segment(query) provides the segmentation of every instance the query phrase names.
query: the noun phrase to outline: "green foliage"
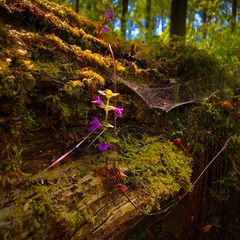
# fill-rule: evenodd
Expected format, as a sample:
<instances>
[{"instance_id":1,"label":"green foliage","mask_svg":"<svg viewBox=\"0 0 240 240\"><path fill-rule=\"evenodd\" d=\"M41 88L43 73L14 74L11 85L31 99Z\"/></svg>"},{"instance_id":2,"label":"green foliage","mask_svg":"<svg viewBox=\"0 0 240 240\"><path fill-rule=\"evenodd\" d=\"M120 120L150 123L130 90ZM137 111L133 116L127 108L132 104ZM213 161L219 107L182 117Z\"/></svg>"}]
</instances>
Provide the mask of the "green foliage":
<instances>
[{"instance_id":1,"label":"green foliage","mask_svg":"<svg viewBox=\"0 0 240 240\"><path fill-rule=\"evenodd\" d=\"M154 84L156 83L160 85L175 87L175 96L173 96L176 102L180 101L197 99L207 97L217 90L221 90L232 83L232 75L224 70L221 66L221 62L215 57L209 54L206 50L200 49L190 45L183 45L182 43L172 46L161 44L156 42L145 48L139 45L139 53L140 51L148 62L151 61L151 68L143 69L137 68L135 71L131 70L132 75L128 76L134 79L132 80L144 83L148 79L148 81ZM192 99L188 98L192 95ZM150 73L151 78L148 77Z\"/></svg>"},{"instance_id":2,"label":"green foliage","mask_svg":"<svg viewBox=\"0 0 240 240\"><path fill-rule=\"evenodd\" d=\"M239 124L238 114L239 110L239 98L237 97L232 99L220 100L217 98L213 101L207 101L203 102L200 106L196 107L190 112L188 117L189 123L187 130L187 134L190 141L193 149L199 144L203 146L208 146L209 151L209 147L212 146L212 152L216 151L215 147L223 145L226 140L231 136L238 135L240 131ZM197 127L198 132L194 131Z\"/></svg>"}]
</instances>

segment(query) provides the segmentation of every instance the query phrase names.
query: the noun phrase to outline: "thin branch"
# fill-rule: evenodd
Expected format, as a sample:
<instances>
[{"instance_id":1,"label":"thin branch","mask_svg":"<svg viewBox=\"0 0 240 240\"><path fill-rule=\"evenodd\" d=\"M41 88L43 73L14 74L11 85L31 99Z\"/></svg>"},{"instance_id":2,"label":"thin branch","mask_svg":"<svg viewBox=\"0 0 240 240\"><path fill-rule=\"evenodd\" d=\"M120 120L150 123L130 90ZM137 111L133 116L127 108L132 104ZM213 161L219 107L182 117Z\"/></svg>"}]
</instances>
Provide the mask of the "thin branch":
<instances>
[{"instance_id":1,"label":"thin branch","mask_svg":"<svg viewBox=\"0 0 240 240\"><path fill-rule=\"evenodd\" d=\"M96 137L88 146L87 148L88 148L101 136L107 129L108 128L104 128Z\"/></svg>"},{"instance_id":2,"label":"thin branch","mask_svg":"<svg viewBox=\"0 0 240 240\"><path fill-rule=\"evenodd\" d=\"M77 145L66 153L61 156L56 160L49 166L42 171L41 173L44 173L45 172L54 166L65 158L76 149L94 132L95 131L91 131L88 135L81 140Z\"/></svg>"}]
</instances>

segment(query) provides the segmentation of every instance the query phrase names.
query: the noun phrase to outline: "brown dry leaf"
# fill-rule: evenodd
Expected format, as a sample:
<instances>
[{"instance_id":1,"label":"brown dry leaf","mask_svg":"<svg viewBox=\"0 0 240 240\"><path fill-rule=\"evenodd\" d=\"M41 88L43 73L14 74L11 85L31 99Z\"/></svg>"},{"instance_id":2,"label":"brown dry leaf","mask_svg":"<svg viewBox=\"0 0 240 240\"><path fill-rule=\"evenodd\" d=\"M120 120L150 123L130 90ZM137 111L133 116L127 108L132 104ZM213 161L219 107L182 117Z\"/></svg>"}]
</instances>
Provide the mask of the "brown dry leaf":
<instances>
[{"instance_id":1,"label":"brown dry leaf","mask_svg":"<svg viewBox=\"0 0 240 240\"><path fill-rule=\"evenodd\" d=\"M125 186L127 185L121 184L117 184L119 192L124 193L127 191L128 191L129 187Z\"/></svg>"},{"instance_id":2,"label":"brown dry leaf","mask_svg":"<svg viewBox=\"0 0 240 240\"><path fill-rule=\"evenodd\" d=\"M212 224L208 224L204 226L203 226L201 230L202 230L203 233L208 233L213 226Z\"/></svg>"}]
</instances>

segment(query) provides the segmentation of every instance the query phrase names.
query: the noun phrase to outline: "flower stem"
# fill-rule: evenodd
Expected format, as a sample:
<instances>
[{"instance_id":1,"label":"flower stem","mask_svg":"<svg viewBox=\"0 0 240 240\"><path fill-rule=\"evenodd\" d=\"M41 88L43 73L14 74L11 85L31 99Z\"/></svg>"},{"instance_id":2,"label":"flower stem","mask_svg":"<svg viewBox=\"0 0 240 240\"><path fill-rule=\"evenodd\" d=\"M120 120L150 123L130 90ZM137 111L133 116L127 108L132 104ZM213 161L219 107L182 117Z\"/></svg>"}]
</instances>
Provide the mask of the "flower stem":
<instances>
[{"instance_id":1,"label":"flower stem","mask_svg":"<svg viewBox=\"0 0 240 240\"><path fill-rule=\"evenodd\" d=\"M101 136L107 129L107 127L103 129L96 137L88 146L87 148L88 148Z\"/></svg>"},{"instance_id":2,"label":"flower stem","mask_svg":"<svg viewBox=\"0 0 240 240\"><path fill-rule=\"evenodd\" d=\"M107 126L108 122L108 115L109 109L108 111L109 102L109 98L107 98L107 100L105 112L105 123Z\"/></svg>"},{"instance_id":3,"label":"flower stem","mask_svg":"<svg viewBox=\"0 0 240 240\"><path fill-rule=\"evenodd\" d=\"M112 49L111 44L107 45L109 46L109 51L110 51L113 62L113 68L114 74L113 72L114 86L114 90L116 94L117 91L117 86L116 88L117 79L117 75L116 70L117 72L115 57ZM115 111L114 114L114 137L116 140L116 135L117 123L116 118L117 120L117 115ZM116 99L117 98L114 98L114 106L115 108L117 104ZM114 159L114 168L116 168L116 159ZM116 151L116 145L114 144L113 150Z\"/></svg>"}]
</instances>

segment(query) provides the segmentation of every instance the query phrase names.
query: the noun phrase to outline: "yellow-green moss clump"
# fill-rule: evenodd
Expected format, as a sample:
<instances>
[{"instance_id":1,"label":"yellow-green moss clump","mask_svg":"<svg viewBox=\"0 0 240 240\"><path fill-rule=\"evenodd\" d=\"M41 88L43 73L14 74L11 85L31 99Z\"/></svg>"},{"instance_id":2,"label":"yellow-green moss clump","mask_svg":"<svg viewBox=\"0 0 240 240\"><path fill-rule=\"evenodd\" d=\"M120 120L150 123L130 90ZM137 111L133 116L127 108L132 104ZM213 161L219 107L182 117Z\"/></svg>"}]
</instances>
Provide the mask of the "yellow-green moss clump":
<instances>
[{"instance_id":1,"label":"yellow-green moss clump","mask_svg":"<svg viewBox=\"0 0 240 240\"><path fill-rule=\"evenodd\" d=\"M144 136L140 141L130 135L128 135L120 144L120 155L122 160L127 166L129 170L129 178L125 179L127 183L136 188L136 190L140 192L142 196L146 197L149 201L148 206L148 210L157 205L163 200L173 196L181 189L186 191L191 189L190 179L192 171L191 167L192 165L192 158L188 157L171 142L161 137L156 137Z\"/></svg>"},{"instance_id":2,"label":"yellow-green moss clump","mask_svg":"<svg viewBox=\"0 0 240 240\"><path fill-rule=\"evenodd\" d=\"M105 79L95 72L91 70L89 70L85 69L87 70L77 71L76 74L80 80L75 80L69 81L65 84L64 85L63 90L68 94L72 96L73 95L80 95L83 90L84 87L89 87L98 85L99 86L103 86L105 83Z\"/></svg>"}]
</instances>

